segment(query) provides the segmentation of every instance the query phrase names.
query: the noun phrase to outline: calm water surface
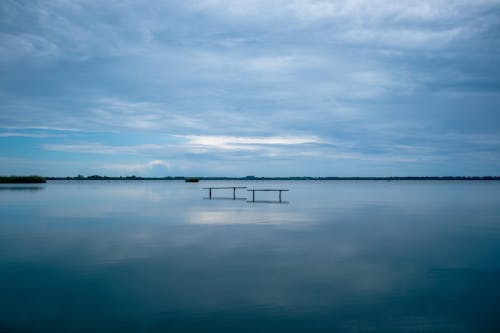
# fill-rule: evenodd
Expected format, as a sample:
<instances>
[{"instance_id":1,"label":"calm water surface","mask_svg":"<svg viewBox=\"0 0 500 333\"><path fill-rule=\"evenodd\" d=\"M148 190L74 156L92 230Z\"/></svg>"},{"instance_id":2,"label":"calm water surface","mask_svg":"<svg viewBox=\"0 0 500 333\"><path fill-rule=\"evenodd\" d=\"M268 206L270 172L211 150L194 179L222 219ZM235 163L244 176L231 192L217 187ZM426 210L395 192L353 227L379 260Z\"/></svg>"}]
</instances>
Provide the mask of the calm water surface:
<instances>
[{"instance_id":1,"label":"calm water surface","mask_svg":"<svg viewBox=\"0 0 500 333\"><path fill-rule=\"evenodd\" d=\"M174 181L116 182L60 182L35 186L0 186L0 332L401 332L499 332L500 325L500 182L385 182L381 181L277 182L202 182L195 184ZM245 200L203 199L209 194L202 188L209 185L291 189L282 196L289 204L249 203ZM274 201L277 193L257 193L257 200ZM214 196L232 196L232 191L217 191ZM248 192L239 190L239 197L246 197Z\"/></svg>"}]
</instances>

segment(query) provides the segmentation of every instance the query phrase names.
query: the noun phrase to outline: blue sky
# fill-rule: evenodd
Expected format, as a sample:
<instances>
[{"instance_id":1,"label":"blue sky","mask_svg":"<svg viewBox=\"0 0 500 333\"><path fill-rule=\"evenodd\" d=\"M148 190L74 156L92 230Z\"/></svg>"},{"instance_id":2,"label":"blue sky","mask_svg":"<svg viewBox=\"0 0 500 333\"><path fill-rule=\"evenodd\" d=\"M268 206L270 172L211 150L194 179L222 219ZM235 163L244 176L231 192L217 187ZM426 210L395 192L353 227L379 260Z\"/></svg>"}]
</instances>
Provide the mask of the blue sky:
<instances>
[{"instance_id":1,"label":"blue sky","mask_svg":"<svg viewBox=\"0 0 500 333\"><path fill-rule=\"evenodd\" d=\"M41 174L47 176L71 176L82 174L163 176L168 175L289 176L500 175L500 0L413 1L345 0L336 1L316 0L82 1L0 1L0 8L0 174Z\"/></svg>"}]
</instances>

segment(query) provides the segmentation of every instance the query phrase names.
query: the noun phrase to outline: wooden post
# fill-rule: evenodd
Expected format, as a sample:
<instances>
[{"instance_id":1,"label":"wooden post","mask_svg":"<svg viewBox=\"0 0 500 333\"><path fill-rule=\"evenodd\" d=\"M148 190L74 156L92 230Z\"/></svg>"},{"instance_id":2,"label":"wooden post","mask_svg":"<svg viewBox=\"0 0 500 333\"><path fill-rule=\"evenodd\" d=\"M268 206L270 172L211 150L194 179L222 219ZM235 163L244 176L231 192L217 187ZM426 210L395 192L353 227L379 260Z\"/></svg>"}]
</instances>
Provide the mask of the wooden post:
<instances>
[{"instance_id":1,"label":"wooden post","mask_svg":"<svg viewBox=\"0 0 500 333\"><path fill-rule=\"evenodd\" d=\"M281 192L283 191L279 190L279 201L281 204Z\"/></svg>"},{"instance_id":2,"label":"wooden post","mask_svg":"<svg viewBox=\"0 0 500 333\"><path fill-rule=\"evenodd\" d=\"M255 202L255 190L252 190L253 194L253 196L252 199L253 197L252 201Z\"/></svg>"},{"instance_id":3,"label":"wooden post","mask_svg":"<svg viewBox=\"0 0 500 333\"><path fill-rule=\"evenodd\" d=\"M236 189L237 188L233 187L233 200L235 200L236 196L235 198L235 193Z\"/></svg>"},{"instance_id":4,"label":"wooden post","mask_svg":"<svg viewBox=\"0 0 500 333\"><path fill-rule=\"evenodd\" d=\"M212 193L212 188L209 188L209 199L211 199Z\"/></svg>"}]
</instances>

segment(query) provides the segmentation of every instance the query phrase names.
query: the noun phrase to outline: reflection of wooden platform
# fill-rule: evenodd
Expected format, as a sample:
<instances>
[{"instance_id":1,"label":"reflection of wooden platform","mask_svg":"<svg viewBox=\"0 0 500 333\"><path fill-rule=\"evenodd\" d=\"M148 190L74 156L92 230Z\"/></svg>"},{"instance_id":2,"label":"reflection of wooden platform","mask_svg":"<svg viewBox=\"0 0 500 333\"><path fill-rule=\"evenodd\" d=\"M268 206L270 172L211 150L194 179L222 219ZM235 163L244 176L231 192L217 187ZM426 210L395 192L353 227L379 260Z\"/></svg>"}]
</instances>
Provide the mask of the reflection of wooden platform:
<instances>
[{"instance_id":1,"label":"reflection of wooden platform","mask_svg":"<svg viewBox=\"0 0 500 333\"><path fill-rule=\"evenodd\" d=\"M290 191L287 189L249 189L246 191L252 191L252 200L249 202L256 202L255 199L255 192L258 191L270 191L279 192L279 198L278 203L282 203L282 192L286 191Z\"/></svg>"},{"instance_id":2,"label":"reflection of wooden platform","mask_svg":"<svg viewBox=\"0 0 500 333\"><path fill-rule=\"evenodd\" d=\"M233 189L233 200L236 200L236 189L245 189L248 187L243 187L232 186L228 187L206 187L203 189L208 189L209 191L209 199L212 199L212 190L217 189Z\"/></svg>"},{"instance_id":3,"label":"reflection of wooden platform","mask_svg":"<svg viewBox=\"0 0 500 333\"><path fill-rule=\"evenodd\" d=\"M245 197L235 197L237 198L229 197L217 197L211 196L213 197L203 197L204 200L222 200L239 201L247 201L247 198Z\"/></svg>"}]
</instances>

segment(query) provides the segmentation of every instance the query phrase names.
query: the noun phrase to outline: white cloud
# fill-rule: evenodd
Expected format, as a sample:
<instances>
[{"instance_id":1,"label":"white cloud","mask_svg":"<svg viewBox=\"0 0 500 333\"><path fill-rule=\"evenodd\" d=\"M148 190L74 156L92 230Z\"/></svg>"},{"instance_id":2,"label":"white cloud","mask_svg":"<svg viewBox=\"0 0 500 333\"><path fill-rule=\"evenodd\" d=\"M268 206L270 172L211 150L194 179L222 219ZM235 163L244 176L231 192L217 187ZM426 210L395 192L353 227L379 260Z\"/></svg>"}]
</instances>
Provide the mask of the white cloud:
<instances>
[{"instance_id":1,"label":"white cloud","mask_svg":"<svg viewBox=\"0 0 500 333\"><path fill-rule=\"evenodd\" d=\"M42 144L41 147L46 150L76 153L105 154L117 155L117 154L140 155L168 154L197 153L206 153L212 151L250 151L277 154L287 147L308 144L315 144L326 143L317 137L285 136L253 137L221 136L197 135L179 135L175 137L185 140L174 144L159 144L121 145L108 145L99 143L57 144Z\"/></svg>"},{"instance_id":2,"label":"white cloud","mask_svg":"<svg viewBox=\"0 0 500 333\"><path fill-rule=\"evenodd\" d=\"M44 149L52 151L57 151L75 153L107 154L117 155L115 154L125 154L136 155L158 151L166 150L170 145L156 144L151 144L129 145L125 146L121 145L109 145L98 143L92 143L70 144L60 143L62 144L43 144L40 146Z\"/></svg>"},{"instance_id":3,"label":"white cloud","mask_svg":"<svg viewBox=\"0 0 500 333\"><path fill-rule=\"evenodd\" d=\"M161 160L154 160L144 163L110 163L102 165L102 169L121 172L143 172L151 169L155 167L171 168L171 163Z\"/></svg>"},{"instance_id":4,"label":"white cloud","mask_svg":"<svg viewBox=\"0 0 500 333\"><path fill-rule=\"evenodd\" d=\"M188 140L187 144L191 145L224 150L257 150L266 148L262 146L272 146L276 145L281 146L323 143L320 139L316 137L281 136L257 137L220 136L194 135L187 135L185 136L181 136Z\"/></svg>"},{"instance_id":5,"label":"white cloud","mask_svg":"<svg viewBox=\"0 0 500 333\"><path fill-rule=\"evenodd\" d=\"M36 138L43 138L56 137L61 135L54 134L34 133L11 132L10 132L0 132L0 137L17 137Z\"/></svg>"},{"instance_id":6,"label":"white cloud","mask_svg":"<svg viewBox=\"0 0 500 333\"><path fill-rule=\"evenodd\" d=\"M10 130L27 130L25 131L34 130L50 131L63 132L87 132L87 131L80 129L67 127L47 126L8 126L4 127L0 127L0 128Z\"/></svg>"}]
</instances>

